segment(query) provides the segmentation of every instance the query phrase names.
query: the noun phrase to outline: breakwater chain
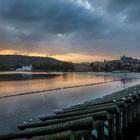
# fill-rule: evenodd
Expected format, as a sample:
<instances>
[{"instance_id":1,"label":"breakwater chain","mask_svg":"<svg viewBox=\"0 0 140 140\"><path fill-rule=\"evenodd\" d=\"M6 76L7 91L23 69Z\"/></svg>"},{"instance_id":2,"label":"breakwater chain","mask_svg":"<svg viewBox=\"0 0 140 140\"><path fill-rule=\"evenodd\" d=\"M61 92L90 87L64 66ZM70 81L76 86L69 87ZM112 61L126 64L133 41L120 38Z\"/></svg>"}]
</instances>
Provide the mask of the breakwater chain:
<instances>
[{"instance_id":1,"label":"breakwater chain","mask_svg":"<svg viewBox=\"0 0 140 140\"><path fill-rule=\"evenodd\" d=\"M55 88L40 90L34 91L21 93L8 95L0 96L0 99L5 98L14 97L26 95L35 94L46 92L56 91L60 90L69 89L78 88L91 86L103 84L115 82L124 80L123 79L120 79L116 80L105 81L101 82L93 83L85 84L77 85L62 87ZM127 80L129 80L140 79L140 78L125 78L126 81Z\"/></svg>"},{"instance_id":2,"label":"breakwater chain","mask_svg":"<svg viewBox=\"0 0 140 140\"><path fill-rule=\"evenodd\" d=\"M60 90L65 89L77 88L90 86L102 84L114 82L120 81L122 80L112 80L110 81L101 82L95 83L86 84L78 85L71 86L61 87L55 88L40 90L34 91L21 93L8 95L0 96L0 100L2 98L6 98L20 96L26 95L35 94L46 92L56 91ZM131 79L133 78L129 78L127 80ZM136 79L135 77L134 79Z\"/></svg>"},{"instance_id":3,"label":"breakwater chain","mask_svg":"<svg viewBox=\"0 0 140 140\"><path fill-rule=\"evenodd\" d=\"M0 140L9 140L13 139L26 138L30 140L122 140L129 139L133 140L135 135L135 138L139 130L140 118L140 85L135 85L137 86L130 87L121 91L93 100L77 105L62 109L61 111L55 112L55 115L43 116L39 118L42 121L34 123L34 122L21 125L17 126L20 130L20 131L13 133L8 134L0 135Z\"/></svg>"}]
</instances>

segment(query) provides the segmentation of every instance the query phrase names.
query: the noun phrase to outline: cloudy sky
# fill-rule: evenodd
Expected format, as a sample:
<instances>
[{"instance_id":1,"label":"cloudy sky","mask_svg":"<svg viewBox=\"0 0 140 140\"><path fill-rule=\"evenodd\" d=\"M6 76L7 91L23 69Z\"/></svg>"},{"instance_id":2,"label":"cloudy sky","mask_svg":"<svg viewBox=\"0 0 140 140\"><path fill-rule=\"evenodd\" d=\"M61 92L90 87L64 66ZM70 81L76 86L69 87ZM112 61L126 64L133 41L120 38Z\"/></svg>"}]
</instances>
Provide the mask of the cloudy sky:
<instances>
[{"instance_id":1,"label":"cloudy sky","mask_svg":"<svg viewBox=\"0 0 140 140\"><path fill-rule=\"evenodd\" d=\"M140 58L140 0L0 0L0 54L14 54L31 55L48 56L56 58L61 60L77 62L86 61L106 60L119 58L121 54L125 53L130 56Z\"/></svg>"}]
</instances>

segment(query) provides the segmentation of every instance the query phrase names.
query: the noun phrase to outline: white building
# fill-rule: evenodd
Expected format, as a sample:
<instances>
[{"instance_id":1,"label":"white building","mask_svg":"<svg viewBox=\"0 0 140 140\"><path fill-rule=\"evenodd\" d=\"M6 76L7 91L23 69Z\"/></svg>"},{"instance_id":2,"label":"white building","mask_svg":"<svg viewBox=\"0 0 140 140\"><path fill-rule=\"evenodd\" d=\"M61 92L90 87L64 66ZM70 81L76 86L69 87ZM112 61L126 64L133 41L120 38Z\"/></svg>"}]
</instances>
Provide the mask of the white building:
<instances>
[{"instance_id":1,"label":"white building","mask_svg":"<svg viewBox=\"0 0 140 140\"><path fill-rule=\"evenodd\" d=\"M22 65L22 68L17 68L16 71L32 71L33 70L33 66L30 64L31 65L27 66Z\"/></svg>"}]
</instances>

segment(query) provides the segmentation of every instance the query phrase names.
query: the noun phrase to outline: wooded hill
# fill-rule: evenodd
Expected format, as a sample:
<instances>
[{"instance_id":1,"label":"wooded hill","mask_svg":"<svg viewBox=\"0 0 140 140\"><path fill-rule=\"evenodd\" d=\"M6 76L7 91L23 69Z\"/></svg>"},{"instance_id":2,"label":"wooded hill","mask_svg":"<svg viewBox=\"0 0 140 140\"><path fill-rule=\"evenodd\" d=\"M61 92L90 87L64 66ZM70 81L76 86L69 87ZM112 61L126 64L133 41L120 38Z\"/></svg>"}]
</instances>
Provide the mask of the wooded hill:
<instances>
[{"instance_id":1,"label":"wooded hill","mask_svg":"<svg viewBox=\"0 0 140 140\"><path fill-rule=\"evenodd\" d=\"M47 57L40 57L30 56L14 55L0 55L0 69L1 71L8 70L16 70L18 68L23 66L21 65L31 65L29 64L33 65L33 69L35 70L50 71L73 71L74 69L73 64L69 62L65 62L57 60L53 58Z\"/></svg>"}]
</instances>

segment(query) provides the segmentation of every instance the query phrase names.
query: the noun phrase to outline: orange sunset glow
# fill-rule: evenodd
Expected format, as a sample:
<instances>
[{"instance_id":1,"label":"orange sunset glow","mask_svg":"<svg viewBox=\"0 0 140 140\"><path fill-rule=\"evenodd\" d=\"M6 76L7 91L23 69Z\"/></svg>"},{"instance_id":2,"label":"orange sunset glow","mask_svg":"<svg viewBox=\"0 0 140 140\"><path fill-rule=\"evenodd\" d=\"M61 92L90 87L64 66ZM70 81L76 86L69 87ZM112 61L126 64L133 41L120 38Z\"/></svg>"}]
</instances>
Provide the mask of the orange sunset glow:
<instances>
[{"instance_id":1,"label":"orange sunset glow","mask_svg":"<svg viewBox=\"0 0 140 140\"><path fill-rule=\"evenodd\" d=\"M87 61L89 62L98 61L109 60L114 59L110 56L107 56L93 55L77 54L72 53L64 54L48 54L44 53L32 52L33 53L23 51L9 50L1 50L0 53L2 55L18 55L33 56L47 57L51 57L59 60L73 62L79 63L77 62L83 62Z\"/></svg>"}]
</instances>

